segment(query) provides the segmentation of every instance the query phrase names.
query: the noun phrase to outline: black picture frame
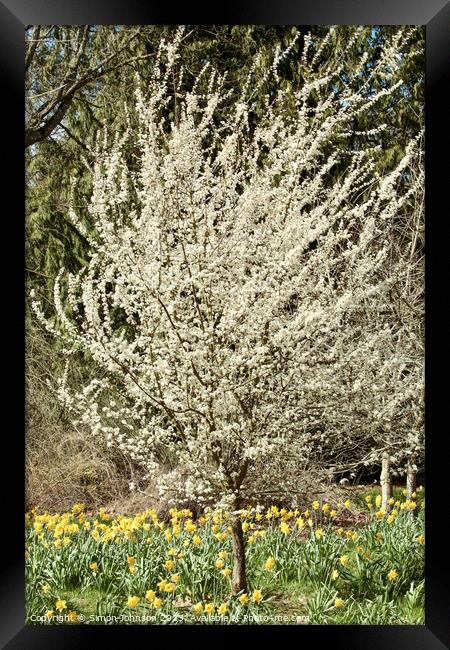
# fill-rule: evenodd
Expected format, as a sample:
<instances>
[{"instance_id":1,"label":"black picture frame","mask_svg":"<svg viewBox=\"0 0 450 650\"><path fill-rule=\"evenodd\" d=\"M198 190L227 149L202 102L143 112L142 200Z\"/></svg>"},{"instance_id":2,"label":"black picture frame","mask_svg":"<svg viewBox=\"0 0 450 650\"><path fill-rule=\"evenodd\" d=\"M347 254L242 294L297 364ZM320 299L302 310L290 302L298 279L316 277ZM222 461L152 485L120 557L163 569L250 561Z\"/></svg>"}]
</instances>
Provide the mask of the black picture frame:
<instances>
[{"instance_id":1,"label":"black picture frame","mask_svg":"<svg viewBox=\"0 0 450 650\"><path fill-rule=\"evenodd\" d=\"M96 643L120 643L122 637L128 645L134 642L136 633L144 643L156 643L155 634L165 633L166 643L186 642L192 629L182 626L149 630L146 626L25 626L24 581L24 340L24 158L23 154L24 76L24 25L45 24L397 24L426 25L426 292L426 460L427 464L426 567L426 622L424 626L310 626L277 628L275 632L295 632L298 644L315 646L329 643L332 648L439 650L450 646L450 610L447 539L441 527L447 514L444 501L448 460L441 447L445 441L444 419L446 403L445 362L446 321L442 309L442 291L439 280L445 278L446 252L444 246L448 241L442 233L447 214L444 197L448 164L440 159L448 127L448 112L443 93L448 81L450 6L443 0L379 0L375 2L359 0L284 0L246 1L206 7L189 2L180 10L161 2L80 0L0 0L0 67L2 74L2 107L3 180L3 227L11 230L4 235L3 258L9 253L8 264L4 263L4 308L9 329L5 335L4 352L11 352L11 361L2 365L7 380L4 414L10 416L3 429L3 476L8 477L2 491L2 511L3 535L8 549L1 560L0 644L9 650L39 648L91 648ZM250 630L253 644L265 628L239 626L219 629L223 639L229 634L247 636ZM218 632L216 627L195 627L195 642ZM7 197L11 199L9 209L4 208Z\"/></svg>"}]
</instances>

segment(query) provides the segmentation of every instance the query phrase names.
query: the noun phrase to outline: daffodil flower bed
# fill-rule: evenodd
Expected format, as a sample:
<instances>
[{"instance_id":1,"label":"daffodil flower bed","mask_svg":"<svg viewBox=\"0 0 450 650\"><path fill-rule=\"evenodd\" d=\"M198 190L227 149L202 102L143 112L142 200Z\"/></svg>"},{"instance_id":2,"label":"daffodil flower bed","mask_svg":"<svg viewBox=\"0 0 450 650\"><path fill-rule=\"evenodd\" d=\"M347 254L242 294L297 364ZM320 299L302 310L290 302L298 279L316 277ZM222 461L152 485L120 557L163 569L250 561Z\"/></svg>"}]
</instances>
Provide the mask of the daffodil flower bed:
<instances>
[{"instance_id":1,"label":"daffodil flower bed","mask_svg":"<svg viewBox=\"0 0 450 650\"><path fill-rule=\"evenodd\" d=\"M314 503L306 510L271 507L263 510L249 508L240 512L246 544L247 590L234 596L231 590L232 558L230 514L222 510L205 512L196 520L188 509L173 510L162 520L152 508L132 517L109 515L103 508L95 515L86 514L83 504L75 504L70 512L59 514L39 513L34 510L26 514L27 621L36 624L112 624L116 623L187 624L265 624L307 622L314 624L358 624L423 623L424 541L424 511L415 501L403 501L391 504L389 512L383 512L377 503L368 508L368 523L354 529L338 527L339 513L354 507L348 500L343 504Z\"/></svg>"}]
</instances>

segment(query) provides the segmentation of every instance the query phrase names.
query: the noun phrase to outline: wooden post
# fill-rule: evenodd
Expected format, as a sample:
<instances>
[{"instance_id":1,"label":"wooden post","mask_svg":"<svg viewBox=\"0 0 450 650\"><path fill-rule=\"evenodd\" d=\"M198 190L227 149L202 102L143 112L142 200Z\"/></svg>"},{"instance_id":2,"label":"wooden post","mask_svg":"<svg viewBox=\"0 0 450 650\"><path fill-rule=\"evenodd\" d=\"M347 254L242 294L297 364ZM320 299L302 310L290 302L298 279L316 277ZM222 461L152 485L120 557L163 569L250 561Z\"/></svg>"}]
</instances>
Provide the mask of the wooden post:
<instances>
[{"instance_id":1,"label":"wooden post","mask_svg":"<svg viewBox=\"0 0 450 650\"><path fill-rule=\"evenodd\" d=\"M406 498L411 501L415 501L412 495L416 492L417 484L417 469L415 463L415 456L411 456L408 461L407 465L406 482L406 487L407 493ZM411 511L414 517L417 515L417 507Z\"/></svg>"},{"instance_id":2,"label":"wooden post","mask_svg":"<svg viewBox=\"0 0 450 650\"><path fill-rule=\"evenodd\" d=\"M392 496L392 481L390 473L390 455L386 450L382 455L382 466L380 478L381 491L382 501L381 508L387 512L390 510L390 506L388 502Z\"/></svg>"}]
</instances>

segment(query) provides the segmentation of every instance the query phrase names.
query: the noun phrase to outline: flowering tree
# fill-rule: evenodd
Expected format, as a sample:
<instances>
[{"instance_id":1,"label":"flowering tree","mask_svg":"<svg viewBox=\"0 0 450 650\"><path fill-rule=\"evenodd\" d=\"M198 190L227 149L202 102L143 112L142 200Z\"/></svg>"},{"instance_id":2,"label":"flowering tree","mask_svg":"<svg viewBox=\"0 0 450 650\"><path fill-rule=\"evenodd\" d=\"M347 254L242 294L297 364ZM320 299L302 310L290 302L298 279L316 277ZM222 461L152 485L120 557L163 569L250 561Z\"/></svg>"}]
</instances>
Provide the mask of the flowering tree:
<instances>
[{"instance_id":1,"label":"flowering tree","mask_svg":"<svg viewBox=\"0 0 450 650\"><path fill-rule=\"evenodd\" d=\"M135 111L139 126L113 138L98 134L89 216L93 228L87 231L73 209L70 217L91 243L91 256L86 268L73 276L62 269L55 284L56 321L46 321L49 329L64 340L68 357L82 350L97 363L100 371L77 396L68 391L64 376L59 382L58 395L84 425L121 448L151 472L170 456L172 469L160 478L161 488L231 507L234 556L233 593L246 589L244 540L239 515L248 477L259 460L288 452L302 462L314 457L318 440L310 425L324 417L333 418L333 399L338 397L332 373L343 351L359 346L354 330L343 324L369 301L378 312L384 310L391 280L381 274L389 248L386 214L395 215L405 201L393 182L379 178L375 165L376 148L354 152L345 147L354 117L371 109L392 90L384 89L369 96L342 81L339 69L330 70L320 57L327 40L317 44L314 56L307 55L312 43L307 37L302 60L305 82L295 97L297 109L294 119L283 114L284 92L266 99L266 115L254 124L251 71L239 100L230 109L217 111L229 99L222 89L223 78L205 68L191 91L175 98L175 115L168 112L170 74L176 63L181 30L172 43L162 42L149 89L137 89ZM380 55L379 70L387 76L397 69L398 34ZM375 337L364 349L377 364L381 339ZM414 153L413 146L398 168L397 175L408 166ZM278 63L288 52L276 52L272 72L276 76ZM345 162L344 175L333 171ZM368 134L375 139L383 125ZM323 154L333 144L332 156ZM33 308L44 318L36 301Z\"/></svg>"},{"instance_id":2,"label":"flowering tree","mask_svg":"<svg viewBox=\"0 0 450 650\"><path fill-rule=\"evenodd\" d=\"M345 341L346 349L341 350L339 363L332 368L340 390L340 419L329 418L329 433L336 450L339 446L338 439L343 430L347 431L348 439L343 451L348 470L363 465L381 464L382 507L387 510L392 491L392 473L406 473L409 500L415 489L417 464L424 451L424 344L423 337L424 315L424 288L423 247L420 234L423 230L424 180L422 142L422 133L408 147L404 162L409 158L407 173L409 188L402 200L402 210L382 216L391 222L386 232L390 233L389 246L379 272L385 283L386 299L382 306L377 296L365 302L363 308L355 314L349 312L346 324L358 339L357 345L352 341ZM406 172L399 167L382 182L397 184Z\"/></svg>"}]
</instances>

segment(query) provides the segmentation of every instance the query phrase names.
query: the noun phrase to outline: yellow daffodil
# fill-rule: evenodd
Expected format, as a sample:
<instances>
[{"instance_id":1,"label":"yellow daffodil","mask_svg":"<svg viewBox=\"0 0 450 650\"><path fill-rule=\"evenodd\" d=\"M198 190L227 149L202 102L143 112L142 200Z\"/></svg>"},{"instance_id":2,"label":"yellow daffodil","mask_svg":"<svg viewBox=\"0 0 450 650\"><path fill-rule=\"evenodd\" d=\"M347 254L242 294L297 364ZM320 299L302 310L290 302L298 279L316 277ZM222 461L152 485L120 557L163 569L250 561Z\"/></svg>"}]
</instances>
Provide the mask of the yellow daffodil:
<instances>
[{"instance_id":1,"label":"yellow daffodil","mask_svg":"<svg viewBox=\"0 0 450 650\"><path fill-rule=\"evenodd\" d=\"M336 598L335 603L335 608L342 608L344 605L344 600L340 598Z\"/></svg>"},{"instance_id":2,"label":"yellow daffodil","mask_svg":"<svg viewBox=\"0 0 450 650\"><path fill-rule=\"evenodd\" d=\"M275 559L271 556L270 556L266 559L265 564L265 569L270 571L274 568L275 564Z\"/></svg>"},{"instance_id":3,"label":"yellow daffodil","mask_svg":"<svg viewBox=\"0 0 450 650\"><path fill-rule=\"evenodd\" d=\"M146 593L145 598L147 600L150 602L153 602L156 597L156 592L152 590L148 590Z\"/></svg>"},{"instance_id":4,"label":"yellow daffodil","mask_svg":"<svg viewBox=\"0 0 450 650\"><path fill-rule=\"evenodd\" d=\"M67 604L65 600L58 599L55 604L55 608L60 612L67 608Z\"/></svg>"},{"instance_id":5,"label":"yellow daffodil","mask_svg":"<svg viewBox=\"0 0 450 650\"><path fill-rule=\"evenodd\" d=\"M248 604L249 600L248 594L244 593L238 597L239 602L243 605L244 605Z\"/></svg>"},{"instance_id":6,"label":"yellow daffodil","mask_svg":"<svg viewBox=\"0 0 450 650\"><path fill-rule=\"evenodd\" d=\"M280 523L279 527L282 533L286 535L289 535L290 533L290 529L289 524L283 521L283 522Z\"/></svg>"},{"instance_id":7,"label":"yellow daffodil","mask_svg":"<svg viewBox=\"0 0 450 650\"><path fill-rule=\"evenodd\" d=\"M263 597L260 589L255 589L252 594L252 601L255 603L260 603Z\"/></svg>"},{"instance_id":8,"label":"yellow daffodil","mask_svg":"<svg viewBox=\"0 0 450 650\"><path fill-rule=\"evenodd\" d=\"M127 600L127 606L130 608L136 608L140 601L139 597L135 596L129 596Z\"/></svg>"},{"instance_id":9,"label":"yellow daffodil","mask_svg":"<svg viewBox=\"0 0 450 650\"><path fill-rule=\"evenodd\" d=\"M397 571L394 569L393 569L388 573L387 577L389 581L394 581L397 579L398 575Z\"/></svg>"},{"instance_id":10,"label":"yellow daffodil","mask_svg":"<svg viewBox=\"0 0 450 650\"><path fill-rule=\"evenodd\" d=\"M225 603L221 603L223 604L220 604L217 611L220 616L224 616L227 612L227 604Z\"/></svg>"},{"instance_id":11,"label":"yellow daffodil","mask_svg":"<svg viewBox=\"0 0 450 650\"><path fill-rule=\"evenodd\" d=\"M203 604L199 602L193 606L193 610L196 615L200 615L203 611Z\"/></svg>"}]
</instances>

